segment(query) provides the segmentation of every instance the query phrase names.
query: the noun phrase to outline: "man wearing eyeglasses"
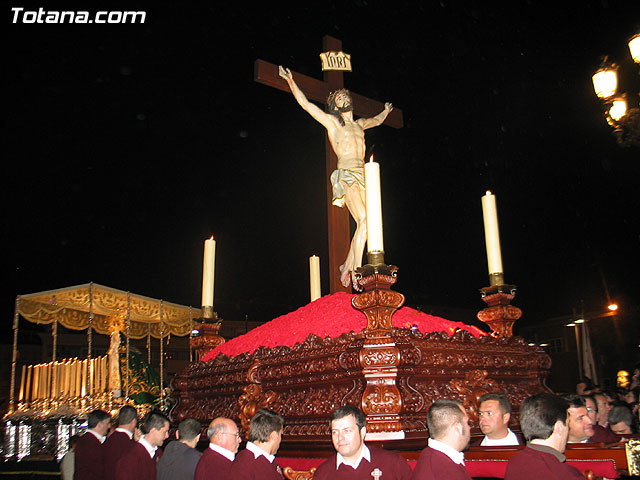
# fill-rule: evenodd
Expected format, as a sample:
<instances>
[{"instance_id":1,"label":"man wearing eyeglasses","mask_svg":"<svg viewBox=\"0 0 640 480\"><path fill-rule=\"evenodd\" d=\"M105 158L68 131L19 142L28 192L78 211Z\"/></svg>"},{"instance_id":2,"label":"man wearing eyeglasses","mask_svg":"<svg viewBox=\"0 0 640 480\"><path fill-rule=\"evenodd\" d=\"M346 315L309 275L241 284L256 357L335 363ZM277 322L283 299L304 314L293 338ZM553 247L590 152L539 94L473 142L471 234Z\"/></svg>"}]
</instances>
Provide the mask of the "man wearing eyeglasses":
<instances>
[{"instance_id":1,"label":"man wearing eyeglasses","mask_svg":"<svg viewBox=\"0 0 640 480\"><path fill-rule=\"evenodd\" d=\"M598 404L593 395L585 395L580 397L584 402L587 412L587 417L591 420L593 432L593 435L586 440L582 440L582 442L595 443L614 443L620 441L619 437L612 432L607 428L605 428L597 423L598 411ZM571 405L569 410L571 414L571 408L574 408L574 414L577 406ZM578 407L582 405L578 402L577 404Z\"/></svg>"},{"instance_id":2,"label":"man wearing eyeglasses","mask_svg":"<svg viewBox=\"0 0 640 480\"><path fill-rule=\"evenodd\" d=\"M512 430L508 428L511 412L511 406L506 396L501 393L488 393L480 397L478 414L480 431L485 435L479 445L486 446L519 445L524 444Z\"/></svg>"},{"instance_id":3,"label":"man wearing eyeglasses","mask_svg":"<svg viewBox=\"0 0 640 480\"><path fill-rule=\"evenodd\" d=\"M210 441L209 447L205 450L197 465L195 472L195 480L231 480L231 468L232 464L241 442L241 439L238 428L234 421L228 418L222 417L218 417L211 422L207 431L207 434Z\"/></svg>"}]
</instances>

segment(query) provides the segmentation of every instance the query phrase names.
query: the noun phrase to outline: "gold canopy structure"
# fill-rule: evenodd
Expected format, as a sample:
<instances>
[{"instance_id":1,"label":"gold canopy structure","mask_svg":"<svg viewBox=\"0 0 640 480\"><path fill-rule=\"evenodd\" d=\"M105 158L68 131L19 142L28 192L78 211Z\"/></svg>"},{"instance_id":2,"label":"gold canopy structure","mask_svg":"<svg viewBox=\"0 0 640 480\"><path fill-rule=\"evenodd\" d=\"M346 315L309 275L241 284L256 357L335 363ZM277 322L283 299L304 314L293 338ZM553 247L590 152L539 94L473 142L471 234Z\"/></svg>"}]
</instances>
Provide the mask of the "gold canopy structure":
<instances>
[{"instance_id":1,"label":"gold canopy structure","mask_svg":"<svg viewBox=\"0 0 640 480\"><path fill-rule=\"evenodd\" d=\"M15 386L17 355L18 325L20 316L34 323L52 325L53 347L53 363L56 359L57 326L61 325L66 328L74 330L87 330L88 350L87 359L91 359L92 349L92 332L111 336L117 331L126 335L126 366L129 362L129 339L155 338L160 340L160 396L164 397L163 384L163 349L164 339L172 334L178 336L190 335L195 320L202 316L200 309L171 303L93 283L80 285L25 295L19 295L16 299L13 328L14 334L10 391L10 412L14 412ZM125 395L128 399L129 379L129 369L127 368L126 391ZM87 385L91 385L90 375L87 373ZM150 363L150 344L148 340L147 345Z\"/></svg>"},{"instance_id":2,"label":"gold canopy structure","mask_svg":"<svg viewBox=\"0 0 640 480\"><path fill-rule=\"evenodd\" d=\"M95 332L109 336L115 328L125 334L127 319L129 319L128 338L141 339L149 335L158 339L169 335L184 336L191 334L193 319L201 316L200 309L189 307L130 293L94 283L86 284L20 296L18 304L18 313L30 322L41 324L51 324L55 322L66 328L74 330L87 330L90 325Z\"/></svg>"}]
</instances>

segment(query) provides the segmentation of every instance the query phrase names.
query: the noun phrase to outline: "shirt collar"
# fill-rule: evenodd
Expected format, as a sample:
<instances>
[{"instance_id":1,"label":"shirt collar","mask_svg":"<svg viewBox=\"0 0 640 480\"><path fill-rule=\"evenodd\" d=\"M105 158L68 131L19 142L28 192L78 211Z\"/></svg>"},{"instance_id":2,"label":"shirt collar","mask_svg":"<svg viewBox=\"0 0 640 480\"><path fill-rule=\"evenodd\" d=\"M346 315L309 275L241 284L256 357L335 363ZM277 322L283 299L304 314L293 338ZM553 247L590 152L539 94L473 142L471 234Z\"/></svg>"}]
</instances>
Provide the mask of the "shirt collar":
<instances>
[{"instance_id":1,"label":"shirt collar","mask_svg":"<svg viewBox=\"0 0 640 480\"><path fill-rule=\"evenodd\" d=\"M433 449L439 451L444 454L448 456L454 463L464 466L464 453L458 451L452 447L444 443L429 437L428 442L428 446Z\"/></svg>"},{"instance_id":2,"label":"shirt collar","mask_svg":"<svg viewBox=\"0 0 640 480\"><path fill-rule=\"evenodd\" d=\"M566 461L566 457L561 453L555 449L545 445L528 443L527 446L535 450L553 455L557 460L563 463Z\"/></svg>"},{"instance_id":3,"label":"shirt collar","mask_svg":"<svg viewBox=\"0 0 640 480\"><path fill-rule=\"evenodd\" d=\"M100 443L104 443L105 439L106 441L106 436L102 435L95 431L91 429L87 430L96 437Z\"/></svg>"},{"instance_id":4,"label":"shirt collar","mask_svg":"<svg viewBox=\"0 0 640 480\"><path fill-rule=\"evenodd\" d=\"M261 455L265 456L266 459L272 464L275 458L275 455L270 454L252 442L247 442L246 449L253 453L256 459Z\"/></svg>"},{"instance_id":5,"label":"shirt collar","mask_svg":"<svg viewBox=\"0 0 640 480\"><path fill-rule=\"evenodd\" d=\"M130 439L134 438L133 437L133 432L130 431L130 430L120 427L119 427L115 429L115 431L120 432L127 434Z\"/></svg>"},{"instance_id":6,"label":"shirt collar","mask_svg":"<svg viewBox=\"0 0 640 480\"><path fill-rule=\"evenodd\" d=\"M234 461L235 457L235 453L225 448L210 442L209 447L210 449L218 453L226 458L231 461Z\"/></svg>"},{"instance_id":7,"label":"shirt collar","mask_svg":"<svg viewBox=\"0 0 640 480\"><path fill-rule=\"evenodd\" d=\"M157 449L157 447L151 445L146 439L144 435L137 441L147 450L151 458L154 458L155 453Z\"/></svg>"},{"instance_id":8,"label":"shirt collar","mask_svg":"<svg viewBox=\"0 0 640 480\"><path fill-rule=\"evenodd\" d=\"M364 442L360 454L353 464L347 462L343 456L338 452L336 458L336 470L341 466L339 465L343 464L350 466L355 469L357 469L360 463L363 458L370 462L371 462L371 456L370 451Z\"/></svg>"}]
</instances>

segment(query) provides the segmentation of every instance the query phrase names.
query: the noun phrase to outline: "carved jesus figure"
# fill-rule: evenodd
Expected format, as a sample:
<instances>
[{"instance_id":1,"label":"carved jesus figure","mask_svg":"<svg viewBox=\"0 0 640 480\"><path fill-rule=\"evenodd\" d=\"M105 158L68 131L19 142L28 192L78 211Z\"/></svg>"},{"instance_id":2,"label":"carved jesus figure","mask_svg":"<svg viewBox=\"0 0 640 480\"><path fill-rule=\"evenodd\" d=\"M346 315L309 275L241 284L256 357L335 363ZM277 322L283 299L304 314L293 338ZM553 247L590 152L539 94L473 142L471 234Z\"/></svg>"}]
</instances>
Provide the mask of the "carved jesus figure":
<instances>
[{"instance_id":1,"label":"carved jesus figure","mask_svg":"<svg viewBox=\"0 0 640 480\"><path fill-rule=\"evenodd\" d=\"M340 267L341 283L346 287L353 283L354 288L358 288L353 272L361 266L366 240L366 216L364 170L365 143L364 130L381 125L393 108L391 103L386 103L382 112L371 118L360 118L354 121L352 100L348 90L342 89L331 93L327 100L329 113L325 112L307 99L295 82L289 69L279 66L279 75L286 80L296 100L303 109L326 128L329 140L337 157L337 169L331 174L331 182L333 190L333 205L340 207L346 205L356 224L356 229L354 233L346 260Z\"/></svg>"}]
</instances>

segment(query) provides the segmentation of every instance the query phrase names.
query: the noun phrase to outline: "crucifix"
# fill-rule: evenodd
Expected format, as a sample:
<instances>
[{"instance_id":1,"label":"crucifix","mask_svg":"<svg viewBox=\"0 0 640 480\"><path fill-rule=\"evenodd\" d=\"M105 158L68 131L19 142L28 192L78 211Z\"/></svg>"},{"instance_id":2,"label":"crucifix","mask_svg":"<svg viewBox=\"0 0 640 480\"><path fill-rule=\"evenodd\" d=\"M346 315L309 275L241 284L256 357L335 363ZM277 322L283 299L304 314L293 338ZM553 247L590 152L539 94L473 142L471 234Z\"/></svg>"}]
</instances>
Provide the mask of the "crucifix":
<instances>
[{"instance_id":1,"label":"crucifix","mask_svg":"<svg viewBox=\"0 0 640 480\"><path fill-rule=\"evenodd\" d=\"M329 178L338 166L338 160L327 133L325 137L325 147L326 157L329 253L330 292L351 291L351 287L343 285L340 281L341 273L339 267L340 262L349 255L350 233L349 215L345 208L332 208L333 187ZM293 73L296 85L306 98L324 104L330 92L341 90L344 86L343 75L341 71L324 71L324 82L298 73ZM383 106L382 103L351 92L353 108L353 113L361 117L369 117L376 118L376 114L381 115L381 110L386 113L382 116L384 124L397 128L401 128L403 123L401 110L397 109L390 110L389 106ZM254 67L254 80L289 93L290 87L287 80L279 73L278 66L261 60L256 60ZM341 41L326 35L323 39L323 51L340 51L342 47Z\"/></svg>"}]
</instances>

